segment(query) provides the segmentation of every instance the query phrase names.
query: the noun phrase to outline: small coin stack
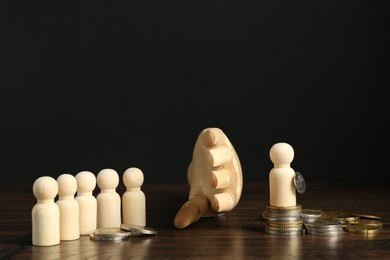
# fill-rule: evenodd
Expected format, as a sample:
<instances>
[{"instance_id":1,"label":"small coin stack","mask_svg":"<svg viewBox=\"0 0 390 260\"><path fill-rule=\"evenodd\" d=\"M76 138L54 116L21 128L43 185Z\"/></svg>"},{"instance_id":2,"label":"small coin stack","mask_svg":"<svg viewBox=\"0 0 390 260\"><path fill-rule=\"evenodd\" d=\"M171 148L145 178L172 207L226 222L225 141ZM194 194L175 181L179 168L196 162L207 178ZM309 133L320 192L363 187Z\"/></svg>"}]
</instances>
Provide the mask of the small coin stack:
<instances>
[{"instance_id":1,"label":"small coin stack","mask_svg":"<svg viewBox=\"0 0 390 260\"><path fill-rule=\"evenodd\" d=\"M318 219L310 223L306 223L304 224L306 233L308 234L315 235L326 235L328 236L339 235L343 233L343 226L337 221Z\"/></svg>"},{"instance_id":2,"label":"small coin stack","mask_svg":"<svg viewBox=\"0 0 390 260\"><path fill-rule=\"evenodd\" d=\"M267 205L267 210L262 213L263 218L266 220L266 227L265 232L269 234L280 235L285 235L289 236L302 234L303 229L302 210L302 206L298 204L296 206L286 207L278 207Z\"/></svg>"},{"instance_id":3,"label":"small coin stack","mask_svg":"<svg viewBox=\"0 0 390 260\"><path fill-rule=\"evenodd\" d=\"M348 223L344 225L345 232L346 231L351 233L355 233L367 235L371 235L375 234L380 231L383 227L383 223L381 221L374 219L360 219L354 223Z\"/></svg>"},{"instance_id":4,"label":"small coin stack","mask_svg":"<svg viewBox=\"0 0 390 260\"><path fill-rule=\"evenodd\" d=\"M156 235L157 231L154 229L149 227L145 227L133 225L129 225L123 224L119 227L115 227L101 228L97 229L92 233L90 235L90 239L92 240L105 241L122 241L131 237L141 236L148 235Z\"/></svg>"}]
</instances>

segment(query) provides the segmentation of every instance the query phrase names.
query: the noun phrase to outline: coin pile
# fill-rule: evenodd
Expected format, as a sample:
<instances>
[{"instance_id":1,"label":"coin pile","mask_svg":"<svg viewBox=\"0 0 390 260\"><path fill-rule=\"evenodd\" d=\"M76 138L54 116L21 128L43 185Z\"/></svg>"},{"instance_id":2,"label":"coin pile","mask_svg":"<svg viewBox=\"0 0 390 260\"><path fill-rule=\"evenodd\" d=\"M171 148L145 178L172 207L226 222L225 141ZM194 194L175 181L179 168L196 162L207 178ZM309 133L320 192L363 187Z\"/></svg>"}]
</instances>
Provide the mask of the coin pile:
<instances>
[{"instance_id":1,"label":"coin pile","mask_svg":"<svg viewBox=\"0 0 390 260\"><path fill-rule=\"evenodd\" d=\"M368 235L376 233L383 227L383 223L380 221L381 217L367 215L357 214L352 214L344 212L331 211L327 211L308 209L304 209L302 215L304 222L304 228L306 233L314 235L341 235L344 231L352 233L356 233ZM308 211L310 214L305 215Z\"/></svg>"},{"instance_id":2,"label":"coin pile","mask_svg":"<svg viewBox=\"0 0 390 260\"><path fill-rule=\"evenodd\" d=\"M302 234L303 230L302 209L301 205L297 204L296 206L286 207L278 207L267 205L267 210L263 212L262 216L266 221L266 227L265 232L269 234L280 235L297 235Z\"/></svg>"},{"instance_id":3,"label":"coin pile","mask_svg":"<svg viewBox=\"0 0 390 260\"><path fill-rule=\"evenodd\" d=\"M119 227L115 227L99 228L89 235L91 240L108 241L122 241L128 238L137 236L152 235L156 235L157 231L154 228L133 225L129 225L123 224Z\"/></svg>"}]
</instances>

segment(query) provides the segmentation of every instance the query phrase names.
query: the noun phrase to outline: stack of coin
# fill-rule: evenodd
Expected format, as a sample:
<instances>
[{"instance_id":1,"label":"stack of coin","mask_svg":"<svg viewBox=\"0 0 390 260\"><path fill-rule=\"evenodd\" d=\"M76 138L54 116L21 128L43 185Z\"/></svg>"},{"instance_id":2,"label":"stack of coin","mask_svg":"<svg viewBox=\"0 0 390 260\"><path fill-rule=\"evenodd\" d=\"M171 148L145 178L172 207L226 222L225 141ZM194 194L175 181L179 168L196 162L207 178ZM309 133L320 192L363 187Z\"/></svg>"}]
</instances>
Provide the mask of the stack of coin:
<instances>
[{"instance_id":1,"label":"stack of coin","mask_svg":"<svg viewBox=\"0 0 390 260\"><path fill-rule=\"evenodd\" d=\"M90 240L109 241L122 241L130 237L149 235L156 235L157 231L154 228L133 225L129 225L123 224L119 227L115 227L101 228L97 229L92 233L90 235Z\"/></svg>"},{"instance_id":2,"label":"stack of coin","mask_svg":"<svg viewBox=\"0 0 390 260\"><path fill-rule=\"evenodd\" d=\"M317 220L307 223L304 224L306 233L308 234L315 235L326 235L328 236L339 235L343 233L343 225L342 225L337 221L328 220L324 219L317 219Z\"/></svg>"},{"instance_id":3,"label":"stack of coin","mask_svg":"<svg viewBox=\"0 0 390 260\"><path fill-rule=\"evenodd\" d=\"M267 206L267 210L263 212L262 216L266 221L266 227L265 232L269 234L282 235L297 235L302 234L303 229L302 212L302 206L298 204L299 205L288 207L283 207Z\"/></svg>"},{"instance_id":4,"label":"stack of coin","mask_svg":"<svg viewBox=\"0 0 390 260\"><path fill-rule=\"evenodd\" d=\"M359 220L353 223L348 223L344 224L344 228L347 232L363 234L368 235L374 234L376 233L383 228L383 224L381 221L374 219L359 219Z\"/></svg>"}]
</instances>

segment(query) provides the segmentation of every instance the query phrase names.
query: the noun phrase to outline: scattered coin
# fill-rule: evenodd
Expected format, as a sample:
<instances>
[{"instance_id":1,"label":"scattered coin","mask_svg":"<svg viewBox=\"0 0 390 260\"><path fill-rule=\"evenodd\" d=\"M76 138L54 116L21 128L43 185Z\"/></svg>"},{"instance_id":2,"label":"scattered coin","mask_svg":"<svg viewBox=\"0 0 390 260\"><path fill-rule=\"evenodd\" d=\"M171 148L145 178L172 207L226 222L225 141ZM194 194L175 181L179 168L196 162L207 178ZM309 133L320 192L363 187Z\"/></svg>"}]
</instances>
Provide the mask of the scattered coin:
<instances>
[{"instance_id":1,"label":"scattered coin","mask_svg":"<svg viewBox=\"0 0 390 260\"><path fill-rule=\"evenodd\" d=\"M90 234L89 235L91 240L104 241L121 241L127 239L128 237L119 236L117 237L107 236L103 235L103 236L96 235L92 233Z\"/></svg>"},{"instance_id":2,"label":"scattered coin","mask_svg":"<svg viewBox=\"0 0 390 260\"><path fill-rule=\"evenodd\" d=\"M360 214L353 213L349 215L354 216L356 216L360 218L361 219L370 219L381 220L381 217L377 216L370 215Z\"/></svg>"},{"instance_id":3,"label":"scattered coin","mask_svg":"<svg viewBox=\"0 0 390 260\"><path fill-rule=\"evenodd\" d=\"M304 179L301 173L297 172L295 172L294 177L294 182L296 189L300 194L304 194L306 190L306 184Z\"/></svg>"},{"instance_id":4,"label":"scattered coin","mask_svg":"<svg viewBox=\"0 0 390 260\"><path fill-rule=\"evenodd\" d=\"M124 230L130 231L130 232L138 234L149 235L156 235L158 231L150 227L146 227L137 225L121 224L120 228Z\"/></svg>"},{"instance_id":5,"label":"scattered coin","mask_svg":"<svg viewBox=\"0 0 390 260\"><path fill-rule=\"evenodd\" d=\"M365 234L367 235L377 233L379 230L379 228L377 227L361 225L357 225L358 224L354 225L349 225L345 227L345 230L348 232L354 233Z\"/></svg>"},{"instance_id":6,"label":"scattered coin","mask_svg":"<svg viewBox=\"0 0 390 260\"><path fill-rule=\"evenodd\" d=\"M127 231L123 230L120 228L113 227L110 227L106 228L101 228L97 229L92 233L90 235L90 239L95 240L115 241L120 241L125 239L131 236L132 232Z\"/></svg>"},{"instance_id":7,"label":"scattered coin","mask_svg":"<svg viewBox=\"0 0 390 260\"><path fill-rule=\"evenodd\" d=\"M381 228L383 227L383 223L381 221L369 219L360 219L355 223L358 225L370 226L374 227Z\"/></svg>"}]
</instances>

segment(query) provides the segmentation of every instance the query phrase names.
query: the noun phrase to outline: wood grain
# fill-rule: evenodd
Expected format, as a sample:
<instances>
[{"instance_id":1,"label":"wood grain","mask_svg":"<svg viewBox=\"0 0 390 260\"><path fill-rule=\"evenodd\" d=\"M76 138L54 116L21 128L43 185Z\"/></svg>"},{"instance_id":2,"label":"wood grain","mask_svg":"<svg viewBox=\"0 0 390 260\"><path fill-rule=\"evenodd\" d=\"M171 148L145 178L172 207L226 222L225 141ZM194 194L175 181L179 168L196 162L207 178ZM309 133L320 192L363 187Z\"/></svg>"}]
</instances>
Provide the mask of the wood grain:
<instances>
[{"instance_id":1,"label":"wood grain","mask_svg":"<svg viewBox=\"0 0 390 260\"><path fill-rule=\"evenodd\" d=\"M147 225L158 230L158 235L151 237L136 237L120 242L91 241L88 236L82 236L79 240L62 242L58 246L41 247L31 246L31 210L35 202L31 187L24 185L1 185L0 194L1 209L0 214L0 258L19 259L264 259L364 259L384 259L390 257L390 231L389 227L390 211L390 193L384 183L373 185L346 183L307 183L307 190L304 195L297 194L297 201L305 208L341 211L381 216L385 228L373 236L348 233L335 237L304 235L293 237L287 237L264 234L265 225L260 216L269 201L268 183L244 183L241 199L234 210L217 217L203 218L186 229L180 230L174 227L173 220L177 211L188 194L188 184L144 184L143 190L146 196L147 218ZM118 193L122 194L125 190L123 185L118 187Z\"/></svg>"}]
</instances>

